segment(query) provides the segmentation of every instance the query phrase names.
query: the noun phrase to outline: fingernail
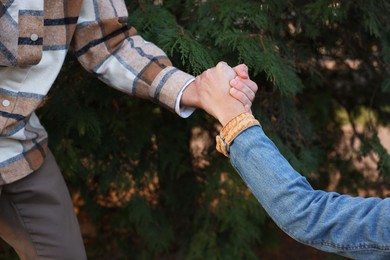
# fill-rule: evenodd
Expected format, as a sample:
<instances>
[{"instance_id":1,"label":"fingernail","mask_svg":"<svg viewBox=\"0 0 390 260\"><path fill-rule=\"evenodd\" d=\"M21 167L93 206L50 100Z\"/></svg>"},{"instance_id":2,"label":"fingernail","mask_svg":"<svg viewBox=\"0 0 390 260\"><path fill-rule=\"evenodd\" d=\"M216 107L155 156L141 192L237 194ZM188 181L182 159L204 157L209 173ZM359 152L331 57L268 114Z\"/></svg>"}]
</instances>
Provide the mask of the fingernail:
<instances>
[{"instance_id":1,"label":"fingernail","mask_svg":"<svg viewBox=\"0 0 390 260\"><path fill-rule=\"evenodd\" d=\"M238 92L235 88L231 88L230 90L231 94L234 94Z\"/></svg>"},{"instance_id":2,"label":"fingernail","mask_svg":"<svg viewBox=\"0 0 390 260\"><path fill-rule=\"evenodd\" d=\"M237 81L238 80L234 79L232 80L231 81L231 85L236 86L237 85Z\"/></svg>"}]
</instances>

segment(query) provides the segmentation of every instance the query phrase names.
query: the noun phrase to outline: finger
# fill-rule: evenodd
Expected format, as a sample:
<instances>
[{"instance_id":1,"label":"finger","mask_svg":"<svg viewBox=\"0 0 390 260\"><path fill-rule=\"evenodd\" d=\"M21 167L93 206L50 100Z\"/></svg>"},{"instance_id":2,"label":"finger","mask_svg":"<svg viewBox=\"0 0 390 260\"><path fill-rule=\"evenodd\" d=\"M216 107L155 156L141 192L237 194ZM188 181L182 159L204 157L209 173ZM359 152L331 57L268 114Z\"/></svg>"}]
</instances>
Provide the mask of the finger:
<instances>
[{"instance_id":1,"label":"finger","mask_svg":"<svg viewBox=\"0 0 390 260\"><path fill-rule=\"evenodd\" d=\"M236 76L236 80L241 81L247 86L255 93L258 91L258 87L256 83L249 79L244 79L237 77Z\"/></svg>"},{"instance_id":2,"label":"finger","mask_svg":"<svg viewBox=\"0 0 390 260\"><path fill-rule=\"evenodd\" d=\"M250 107L252 103L250 99L242 92L237 90L238 89L232 88L231 88L229 92L231 96L238 100L239 101L245 106L249 106Z\"/></svg>"},{"instance_id":3,"label":"finger","mask_svg":"<svg viewBox=\"0 0 390 260\"><path fill-rule=\"evenodd\" d=\"M235 71L238 76L244 79L248 79L249 78L248 71L248 67L244 64L240 64L233 68L234 72Z\"/></svg>"},{"instance_id":4,"label":"finger","mask_svg":"<svg viewBox=\"0 0 390 260\"><path fill-rule=\"evenodd\" d=\"M255 97L255 93L250 86L246 85L244 81L240 80L236 77L236 78L230 81L230 83L232 87L246 95L249 100L253 101Z\"/></svg>"},{"instance_id":5,"label":"finger","mask_svg":"<svg viewBox=\"0 0 390 260\"><path fill-rule=\"evenodd\" d=\"M246 111L252 114L251 106L250 105L246 105L244 106Z\"/></svg>"}]
</instances>

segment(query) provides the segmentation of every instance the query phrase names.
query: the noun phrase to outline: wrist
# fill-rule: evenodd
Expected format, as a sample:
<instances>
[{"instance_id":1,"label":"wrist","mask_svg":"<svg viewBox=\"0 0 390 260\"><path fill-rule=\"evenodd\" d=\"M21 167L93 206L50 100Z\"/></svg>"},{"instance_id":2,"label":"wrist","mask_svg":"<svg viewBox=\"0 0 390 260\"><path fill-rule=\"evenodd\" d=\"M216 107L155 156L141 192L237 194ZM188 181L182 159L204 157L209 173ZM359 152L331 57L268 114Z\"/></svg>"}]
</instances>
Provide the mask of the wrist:
<instances>
[{"instance_id":1,"label":"wrist","mask_svg":"<svg viewBox=\"0 0 390 260\"><path fill-rule=\"evenodd\" d=\"M216 138L216 149L223 154L229 158L229 152L231 144L237 136L248 128L254 126L260 126L259 120L256 120L252 114L248 112L244 112L235 117L228 122L222 129L219 134Z\"/></svg>"},{"instance_id":2,"label":"wrist","mask_svg":"<svg viewBox=\"0 0 390 260\"><path fill-rule=\"evenodd\" d=\"M196 87L195 81L192 81L184 90L181 98L180 103L181 106L185 106L192 107L201 108L201 104L198 93Z\"/></svg>"},{"instance_id":3,"label":"wrist","mask_svg":"<svg viewBox=\"0 0 390 260\"><path fill-rule=\"evenodd\" d=\"M218 118L219 122L221 123L223 127L227 125L231 120L244 113L247 112L245 108L246 107L239 105L241 106L235 107L230 107L233 109L229 110L224 110Z\"/></svg>"}]
</instances>

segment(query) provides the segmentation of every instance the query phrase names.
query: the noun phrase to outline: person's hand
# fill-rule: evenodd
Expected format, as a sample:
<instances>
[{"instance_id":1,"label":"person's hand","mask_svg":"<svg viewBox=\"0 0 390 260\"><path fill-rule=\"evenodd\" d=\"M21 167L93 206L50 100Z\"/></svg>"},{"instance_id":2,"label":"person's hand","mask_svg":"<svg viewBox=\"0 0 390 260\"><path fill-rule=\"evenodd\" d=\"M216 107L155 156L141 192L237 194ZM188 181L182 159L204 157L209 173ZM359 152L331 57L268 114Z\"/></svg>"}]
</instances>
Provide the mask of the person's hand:
<instances>
[{"instance_id":1,"label":"person's hand","mask_svg":"<svg viewBox=\"0 0 390 260\"><path fill-rule=\"evenodd\" d=\"M258 89L257 84L250 80L248 73L248 67L244 64L240 64L233 68L233 69L237 75L229 82L231 87L230 94L244 105L247 111L249 112L253 101L255 97L255 94ZM184 91L181 100L181 105L185 106L189 106L193 107L202 108L199 99L199 95L197 91L195 82L191 82Z\"/></svg>"},{"instance_id":2,"label":"person's hand","mask_svg":"<svg viewBox=\"0 0 390 260\"><path fill-rule=\"evenodd\" d=\"M242 103L243 103L247 111L251 113L251 106L255 97L256 91L257 93L258 88L257 84L251 80L250 80L248 72L248 67L244 64L240 64L233 68L237 75L237 76L229 82L231 87L230 92L231 95Z\"/></svg>"},{"instance_id":3,"label":"person's hand","mask_svg":"<svg viewBox=\"0 0 390 260\"><path fill-rule=\"evenodd\" d=\"M208 113L218 119L221 123L223 125L227 124L233 118L242 113L246 112L245 105L229 94L231 88L229 82L235 78L236 74L234 70L224 62L219 62L216 67L207 70L200 75L196 77L194 83L196 87L199 98L199 105Z\"/></svg>"}]
</instances>

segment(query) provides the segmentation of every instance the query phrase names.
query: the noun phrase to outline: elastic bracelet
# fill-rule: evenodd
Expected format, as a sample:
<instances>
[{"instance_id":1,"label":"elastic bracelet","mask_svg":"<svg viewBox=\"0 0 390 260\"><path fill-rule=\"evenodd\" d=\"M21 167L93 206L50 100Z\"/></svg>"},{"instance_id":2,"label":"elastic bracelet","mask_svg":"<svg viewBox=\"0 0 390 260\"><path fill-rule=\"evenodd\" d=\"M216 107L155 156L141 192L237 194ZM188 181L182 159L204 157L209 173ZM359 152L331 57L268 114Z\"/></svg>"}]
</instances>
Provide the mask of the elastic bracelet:
<instances>
[{"instance_id":1,"label":"elastic bracelet","mask_svg":"<svg viewBox=\"0 0 390 260\"><path fill-rule=\"evenodd\" d=\"M248 112L246 112L239 115L234 118L226 124L220 132L216 137L216 149L227 157L229 157L230 146L234 139L242 132L248 128L252 126L257 126L255 125L261 126L258 120L256 120L252 114Z\"/></svg>"}]
</instances>

